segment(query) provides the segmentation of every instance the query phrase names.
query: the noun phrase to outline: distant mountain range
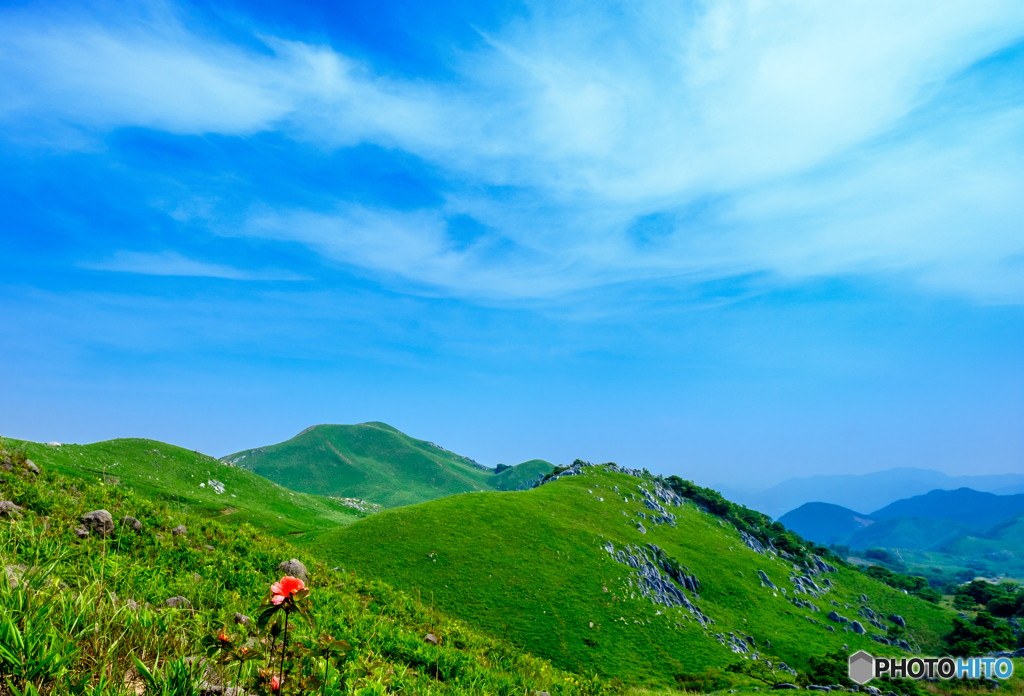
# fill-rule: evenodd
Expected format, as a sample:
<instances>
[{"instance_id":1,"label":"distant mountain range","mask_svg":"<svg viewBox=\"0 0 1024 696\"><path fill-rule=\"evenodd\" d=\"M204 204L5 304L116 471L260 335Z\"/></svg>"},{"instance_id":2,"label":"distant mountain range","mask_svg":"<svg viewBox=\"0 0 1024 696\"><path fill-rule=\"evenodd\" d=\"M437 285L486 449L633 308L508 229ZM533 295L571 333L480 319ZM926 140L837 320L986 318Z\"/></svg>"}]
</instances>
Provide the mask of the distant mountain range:
<instances>
[{"instance_id":1,"label":"distant mountain range","mask_svg":"<svg viewBox=\"0 0 1024 696\"><path fill-rule=\"evenodd\" d=\"M315 425L282 443L240 451L222 458L226 462L253 472L293 490L339 498L357 498L390 507L413 504L457 493L490 490L515 490L531 483L554 468L550 463L537 459L514 466L492 469L428 441L415 439L384 423L370 422L354 425Z\"/></svg>"},{"instance_id":2,"label":"distant mountain range","mask_svg":"<svg viewBox=\"0 0 1024 696\"><path fill-rule=\"evenodd\" d=\"M970 567L969 560L1009 561L1024 557L1024 494L1002 496L965 488L950 491L940 489L894 502L868 515L839 505L816 502L804 504L780 517L779 521L805 538L824 544L841 544L860 551L873 548L917 550L955 556Z\"/></svg>"},{"instance_id":3,"label":"distant mountain range","mask_svg":"<svg viewBox=\"0 0 1024 696\"><path fill-rule=\"evenodd\" d=\"M975 491L1007 495L1024 494L1024 475L1012 474L973 476L951 476L935 470L902 467L860 475L826 475L788 479L760 493L745 493L723 486L723 492L735 501L776 518L807 503L829 503L854 510L878 510L898 500L921 495L938 489L950 491L967 487Z\"/></svg>"}]
</instances>

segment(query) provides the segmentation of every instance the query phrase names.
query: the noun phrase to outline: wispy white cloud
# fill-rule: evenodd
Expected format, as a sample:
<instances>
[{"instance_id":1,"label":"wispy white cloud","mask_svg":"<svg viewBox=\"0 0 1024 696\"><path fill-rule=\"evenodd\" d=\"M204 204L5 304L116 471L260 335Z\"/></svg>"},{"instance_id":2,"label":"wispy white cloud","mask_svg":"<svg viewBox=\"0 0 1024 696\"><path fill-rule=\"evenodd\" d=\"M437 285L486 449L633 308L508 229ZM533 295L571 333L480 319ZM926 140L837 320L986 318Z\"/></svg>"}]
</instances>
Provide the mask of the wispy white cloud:
<instances>
[{"instance_id":1,"label":"wispy white cloud","mask_svg":"<svg viewBox=\"0 0 1024 696\"><path fill-rule=\"evenodd\" d=\"M303 277L290 271L272 270L252 271L242 270L231 266L204 262L188 258L176 252L168 251L157 253L119 251L109 258L101 261L83 262L78 265L85 269L158 276L203 277L245 281L286 281L303 280Z\"/></svg>"},{"instance_id":2,"label":"wispy white cloud","mask_svg":"<svg viewBox=\"0 0 1024 696\"><path fill-rule=\"evenodd\" d=\"M715 3L625 2L598 10L588 3L533 4L531 15L488 36L488 49L460 59L459 79L442 83L381 77L371 67L327 47L265 36L266 53L198 36L168 14L138 22L42 21L21 13L0 19L0 117L15 132L41 120L99 130L138 125L178 133L248 134L273 129L327 148L369 142L414 153L452 175L448 201L436 211L390 211L341 200L317 211L255 207L234 232L301 242L342 263L400 280L467 297L542 297L600 284L690 275L700 278L760 271L796 278L831 273L898 271L927 286L996 301L1024 301L1024 285L1014 260L1024 253L1019 191L1024 187L1024 90L999 96L971 93L972 109L953 109L968 88L956 82L965 70L1024 37L1024 4L1010 0L827 3L724 0ZM467 248L450 240L446 219L471 214L488 232ZM637 225L654 214L662 221L659 235L637 241ZM487 193L490 185L507 186L500 197Z\"/></svg>"}]
</instances>

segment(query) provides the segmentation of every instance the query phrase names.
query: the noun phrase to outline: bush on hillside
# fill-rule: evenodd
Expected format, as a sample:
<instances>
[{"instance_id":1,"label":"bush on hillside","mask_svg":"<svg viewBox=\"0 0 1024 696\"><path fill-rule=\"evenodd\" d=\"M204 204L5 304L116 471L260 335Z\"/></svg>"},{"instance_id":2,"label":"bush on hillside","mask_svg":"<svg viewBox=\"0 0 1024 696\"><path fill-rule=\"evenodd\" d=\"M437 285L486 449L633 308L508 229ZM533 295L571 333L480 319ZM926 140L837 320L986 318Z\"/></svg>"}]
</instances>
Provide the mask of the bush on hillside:
<instances>
[{"instance_id":1,"label":"bush on hillside","mask_svg":"<svg viewBox=\"0 0 1024 696\"><path fill-rule=\"evenodd\" d=\"M938 603L942 597L940 593L930 587L928 579L922 576L911 576L895 572L882 566L873 565L862 569L865 574L890 586L926 600L933 603Z\"/></svg>"},{"instance_id":2,"label":"bush on hillside","mask_svg":"<svg viewBox=\"0 0 1024 696\"><path fill-rule=\"evenodd\" d=\"M824 685L842 685L848 687L854 685L848 675L848 654L841 652L834 652L818 656L812 656L809 661L809 667L801 676L801 682L805 685L811 684Z\"/></svg>"},{"instance_id":3,"label":"bush on hillside","mask_svg":"<svg viewBox=\"0 0 1024 696\"><path fill-rule=\"evenodd\" d=\"M951 633L945 637L951 655L961 657L984 655L990 652L1006 649L1014 645L1015 639L1009 627L1005 625L1000 625L992 615L986 612L979 612L974 620L957 618L953 620L954 627Z\"/></svg>"},{"instance_id":4,"label":"bush on hillside","mask_svg":"<svg viewBox=\"0 0 1024 696\"><path fill-rule=\"evenodd\" d=\"M958 608L969 607L976 605L984 605L989 613L1001 617L1009 617L1021 612L1024 607L1024 595L1019 584L1012 582L992 583L981 580L976 580L956 588L954 603Z\"/></svg>"}]
</instances>

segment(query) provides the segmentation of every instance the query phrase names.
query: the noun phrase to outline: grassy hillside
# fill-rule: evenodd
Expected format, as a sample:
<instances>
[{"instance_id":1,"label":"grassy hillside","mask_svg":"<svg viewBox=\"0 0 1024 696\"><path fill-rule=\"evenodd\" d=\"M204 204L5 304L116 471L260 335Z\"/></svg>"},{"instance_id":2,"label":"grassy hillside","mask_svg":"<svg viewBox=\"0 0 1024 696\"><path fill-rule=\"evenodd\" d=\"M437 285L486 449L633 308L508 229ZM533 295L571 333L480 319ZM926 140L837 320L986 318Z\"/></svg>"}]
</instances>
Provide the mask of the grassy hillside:
<instances>
[{"instance_id":1,"label":"grassy hillside","mask_svg":"<svg viewBox=\"0 0 1024 696\"><path fill-rule=\"evenodd\" d=\"M44 468L96 484L134 490L150 498L163 500L174 509L206 516L217 516L229 524L249 523L276 535L307 533L347 524L365 515L358 507L369 508L355 501L347 505L342 501L291 491L247 470L226 464L216 458L157 441L131 438L114 440L86 445L67 444L59 446L5 439L9 447L22 447L29 459Z\"/></svg>"},{"instance_id":2,"label":"grassy hillside","mask_svg":"<svg viewBox=\"0 0 1024 696\"><path fill-rule=\"evenodd\" d=\"M88 482L58 474L56 466L44 466L36 476L15 456L11 471L0 471L0 500L13 501L20 509L7 514L0 525L0 563L7 577L0 576L0 693L125 695L143 693L181 696L216 693L199 687L201 682L239 684L252 694L269 694L271 676L281 671L280 651L287 649L283 694L312 693L382 696L386 693L518 696L536 690L559 696L596 696L613 692L609 685L558 670L503 641L486 638L409 595L350 572L334 572L250 525L228 526L219 518L200 517L116 486ZM308 564L310 593L300 604L310 610L309 620L293 613L286 646L280 633L260 630L254 621L266 609L269 585L281 576L278 563L297 556ZM81 540L72 532L83 513L98 509L108 510L116 521L129 514L141 521L140 531L119 524L109 537L94 533ZM249 629L236 622L236 611L255 619ZM184 658L207 655L206 666ZM171 533L178 524L186 526L187 534ZM154 673L148 686L144 672ZM438 644L424 640L429 632ZM0 451L8 463L10 451Z\"/></svg>"},{"instance_id":3,"label":"grassy hillside","mask_svg":"<svg viewBox=\"0 0 1024 696\"><path fill-rule=\"evenodd\" d=\"M593 670L632 681L669 686L688 673L737 663L751 650L780 657L793 666L806 666L810 656L832 651L863 648L877 655L897 650L844 630L824 617L831 610L864 623L869 632L883 633L857 614L864 605L886 618L892 612L906 618L908 639L931 655L951 626L951 613L888 587L849 568L812 576L820 586L827 578L835 588L819 599L797 593L791 577L808 573L803 564L814 559L787 560L774 553L760 554L749 548L736 529L688 501L665 509L676 517L676 526L651 522L651 516L668 517L648 506L656 482L599 466L523 492L466 494L384 512L321 536L311 549L332 563L373 576L413 592L429 593L437 606L571 670ZM696 612L654 603L643 595L639 570L617 561L614 554L624 550L638 557L654 553L646 544L655 544L668 556L667 564L699 578L699 592L684 592ZM812 601L821 611L792 603L793 598ZM758 572L763 571L779 590L763 585ZM715 623L702 626L699 615L710 617ZM736 653L747 635L754 641Z\"/></svg>"},{"instance_id":4,"label":"grassy hillside","mask_svg":"<svg viewBox=\"0 0 1024 696\"><path fill-rule=\"evenodd\" d=\"M274 445L241 451L223 458L227 462L249 470L296 491L328 496L360 498L389 507L413 504L457 493L493 489L513 482L518 483L552 469L551 465L535 459L496 475L493 470L429 442L413 438L386 424L373 422L354 425L320 425L309 428L290 440Z\"/></svg>"},{"instance_id":5,"label":"grassy hillside","mask_svg":"<svg viewBox=\"0 0 1024 696\"><path fill-rule=\"evenodd\" d=\"M489 482L493 489L507 491L517 490L529 486L543 476L551 472L554 468L548 461L533 459L506 469L494 475Z\"/></svg>"}]
</instances>

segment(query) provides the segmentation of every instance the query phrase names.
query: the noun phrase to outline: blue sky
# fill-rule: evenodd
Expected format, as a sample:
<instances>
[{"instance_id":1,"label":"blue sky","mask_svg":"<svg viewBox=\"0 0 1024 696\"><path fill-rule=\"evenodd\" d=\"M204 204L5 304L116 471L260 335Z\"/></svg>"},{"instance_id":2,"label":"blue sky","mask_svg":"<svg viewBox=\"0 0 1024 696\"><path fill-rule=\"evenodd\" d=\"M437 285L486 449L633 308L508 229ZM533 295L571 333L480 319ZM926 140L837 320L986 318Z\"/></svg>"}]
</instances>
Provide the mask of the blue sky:
<instances>
[{"instance_id":1,"label":"blue sky","mask_svg":"<svg viewBox=\"0 0 1024 696\"><path fill-rule=\"evenodd\" d=\"M611 460L734 487L759 487L792 476L918 466L959 474L1024 471L1024 6L1016 1L868 3L654 2L341 3L339 7L269 1L213 3L6 3L0 10L0 317L1 434L35 440L84 441L144 435L219 455L288 438L312 423L381 420L491 465L534 458Z\"/></svg>"}]
</instances>

